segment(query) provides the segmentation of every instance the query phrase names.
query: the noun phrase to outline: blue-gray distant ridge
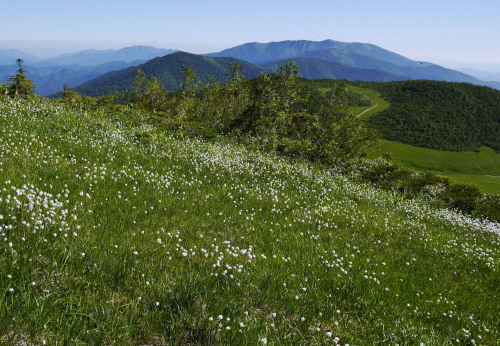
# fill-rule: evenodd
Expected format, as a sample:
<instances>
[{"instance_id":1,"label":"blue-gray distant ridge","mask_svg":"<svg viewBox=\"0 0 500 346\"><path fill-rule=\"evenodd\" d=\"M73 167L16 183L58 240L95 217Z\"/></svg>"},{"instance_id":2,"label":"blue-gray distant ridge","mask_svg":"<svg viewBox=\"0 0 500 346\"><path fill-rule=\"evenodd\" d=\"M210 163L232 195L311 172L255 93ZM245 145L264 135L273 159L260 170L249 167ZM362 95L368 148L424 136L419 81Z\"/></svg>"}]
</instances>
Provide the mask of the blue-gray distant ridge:
<instances>
[{"instance_id":1,"label":"blue-gray distant ridge","mask_svg":"<svg viewBox=\"0 0 500 346\"><path fill-rule=\"evenodd\" d=\"M500 89L500 83L493 81L484 81L464 73L427 62L415 61L372 44L364 43L350 43L331 40L317 41L298 40L264 43L247 43L216 53L206 54L212 57L231 57L263 66L269 66L288 59L300 61L301 76L312 79L331 78L331 70L336 70L338 75L343 75L349 80L359 80L359 70L352 70L352 68L370 71L364 80L378 81L396 80L424 79L453 82L465 82L480 85L484 85ZM344 71L340 74L339 65L329 65L324 62L344 65ZM378 78L375 71L385 72ZM349 74L350 70L354 75Z\"/></svg>"}]
</instances>

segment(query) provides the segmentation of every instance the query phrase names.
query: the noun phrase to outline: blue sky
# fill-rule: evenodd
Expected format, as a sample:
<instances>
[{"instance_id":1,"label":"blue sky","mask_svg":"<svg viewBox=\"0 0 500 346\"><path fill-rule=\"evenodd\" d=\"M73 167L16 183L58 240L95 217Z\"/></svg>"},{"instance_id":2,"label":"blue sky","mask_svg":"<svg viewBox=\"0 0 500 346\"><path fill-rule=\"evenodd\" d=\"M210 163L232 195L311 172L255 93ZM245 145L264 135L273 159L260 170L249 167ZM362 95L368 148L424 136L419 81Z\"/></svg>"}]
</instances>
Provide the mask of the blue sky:
<instances>
[{"instance_id":1,"label":"blue sky","mask_svg":"<svg viewBox=\"0 0 500 346\"><path fill-rule=\"evenodd\" d=\"M416 60L424 60L450 67L473 67L479 69L500 71L500 0L417 0L411 1L375 0L267 0L241 1L214 0L210 1L182 0L173 1L147 0L35 0L6 1L2 6L2 29L0 33L0 48L15 48L42 55L49 55L92 48L96 49L117 48L138 44L182 50L195 53L205 53L217 51L248 42L264 42L301 39L314 40L330 39L348 42L362 42L374 44Z\"/></svg>"}]
</instances>

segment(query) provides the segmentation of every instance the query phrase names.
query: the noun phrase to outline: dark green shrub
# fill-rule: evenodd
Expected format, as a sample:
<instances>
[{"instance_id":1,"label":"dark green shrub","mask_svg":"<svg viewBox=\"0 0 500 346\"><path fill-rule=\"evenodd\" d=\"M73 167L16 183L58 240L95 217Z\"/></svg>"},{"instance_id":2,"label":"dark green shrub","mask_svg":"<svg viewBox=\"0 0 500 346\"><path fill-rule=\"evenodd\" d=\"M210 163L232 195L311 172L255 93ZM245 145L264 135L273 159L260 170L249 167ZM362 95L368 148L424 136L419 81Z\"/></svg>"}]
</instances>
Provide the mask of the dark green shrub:
<instances>
[{"instance_id":1,"label":"dark green shrub","mask_svg":"<svg viewBox=\"0 0 500 346\"><path fill-rule=\"evenodd\" d=\"M500 195L484 195L477 200L476 209L474 213L478 216L487 218L492 221L496 221L500 222Z\"/></svg>"},{"instance_id":2,"label":"dark green shrub","mask_svg":"<svg viewBox=\"0 0 500 346\"><path fill-rule=\"evenodd\" d=\"M476 208L476 202L482 195L478 188L476 186L468 184L451 184L440 194L439 199L443 201L448 207L453 208L469 213L473 212Z\"/></svg>"}]
</instances>

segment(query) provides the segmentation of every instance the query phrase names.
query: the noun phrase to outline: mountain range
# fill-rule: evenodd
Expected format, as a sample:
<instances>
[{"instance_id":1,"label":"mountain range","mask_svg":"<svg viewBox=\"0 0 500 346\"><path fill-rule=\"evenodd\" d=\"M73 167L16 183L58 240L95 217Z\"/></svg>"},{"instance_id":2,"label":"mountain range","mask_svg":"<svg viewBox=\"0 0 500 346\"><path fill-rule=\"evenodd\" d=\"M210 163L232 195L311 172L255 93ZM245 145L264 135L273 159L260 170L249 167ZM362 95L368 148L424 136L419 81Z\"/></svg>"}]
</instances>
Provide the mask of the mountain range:
<instances>
[{"instance_id":1,"label":"mountain range","mask_svg":"<svg viewBox=\"0 0 500 346\"><path fill-rule=\"evenodd\" d=\"M157 48L145 46L136 46L115 50L85 50L80 52L64 54L50 59L42 59L30 54L15 49L0 49L0 83L16 73L18 67L15 63L18 58L24 59L26 76L35 83L37 93L43 96L47 96L62 91L64 83L71 87L79 86L85 82L110 71L119 70L132 66L137 66L156 57L172 54L175 50Z\"/></svg>"},{"instance_id":2,"label":"mountain range","mask_svg":"<svg viewBox=\"0 0 500 346\"><path fill-rule=\"evenodd\" d=\"M16 60L20 58L21 59L25 61L25 63L34 63L42 61L42 59L34 55L15 49L6 49L0 48L0 66L3 65L9 65L15 63Z\"/></svg>"},{"instance_id":3,"label":"mountain range","mask_svg":"<svg viewBox=\"0 0 500 346\"><path fill-rule=\"evenodd\" d=\"M36 88L35 90L39 95L46 96L62 91L64 83L70 87L75 87L80 85L107 72L115 70L120 70L132 66L136 66L147 61L144 60L138 60L131 62L117 61L104 63L96 66L66 65L44 65L26 66L25 74L27 78L33 81ZM0 81L5 81L11 76L17 73L18 66L14 64L12 65L0 66Z\"/></svg>"},{"instance_id":4,"label":"mountain range","mask_svg":"<svg viewBox=\"0 0 500 346\"><path fill-rule=\"evenodd\" d=\"M462 68L457 70L459 71L475 77L484 81L491 81L500 82L500 73L494 73L468 68Z\"/></svg>"},{"instance_id":5,"label":"mountain range","mask_svg":"<svg viewBox=\"0 0 500 346\"><path fill-rule=\"evenodd\" d=\"M62 54L52 58L43 59L34 55L15 49L4 49L0 48L0 65L12 65L19 58L23 59L25 64L32 66L66 65L94 66L101 65L105 63L118 61L127 62L132 62L138 60L150 60L156 57L163 56L175 52L176 50L151 47L149 46L133 46L115 50L111 49L107 50L96 50L92 49L71 53Z\"/></svg>"},{"instance_id":6,"label":"mountain range","mask_svg":"<svg viewBox=\"0 0 500 346\"><path fill-rule=\"evenodd\" d=\"M263 43L248 43L215 53L201 55L179 52L175 55L174 50L142 46L129 47L118 50L89 50L68 54L45 60L29 60L34 58L14 50L0 50L0 64L8 58L12 65L16 54L25 59L39 94L46 95L62 90L63 83L73 87L81 84L78 90L94 96L113 90L131 90L137 66L141 68L148 76L160 79L170 91L178 90L184 65L191 65L202 81L207 80L210 73L223 82L224 76L230 66L230 62L238 62L244 66L248 79L263 71L273 72L287 59L293 59L300 67L300 76L311 79L340 79L370 81L390 81L422 79L472 83L500 89L500 81L486 81L482 78L427 62L415 61L372 44L364 43L348 43L331 40L317 41L300 40ZM13 65L9 68L0 67L0 78L4 80L13 73Z\"/></svg>"},{"instance_id":7,"label":"mountain range","mask_svg":"<svg viewBox=\"0 0 500 346\"><path fill-rule=\"evenodd\" d=\"M146 46L134 46L116 50L86 50L75 53L64 54L51 59L44 60L44 64L65 65L72 65L74 64L84 66L95 66L110 62L120 61L129 63L134 61L141 60L145 61L150 60L156 57L164 56L172 53L176 51L171 49L163 49Z\"/></svg>"},{"instance_id":8,"label":"mountain range","mask_svg":"<svg viewBox=\"0 0 500 346\"><path fill-rule=\"evenodd\" d=\"M329 40L316 42L312 41L301 40L299 41L286 41L266 43L248 43L216 53L209 54L209 56L216 57L228 56L262 65L267 65L280 60L291 59L303 62L298 64L301 68L302 76L311 79L328 78L318 74L312 73L301 65L306 65L304 59L316 59L317 62L321 61L340 64L353 68L383 71L396 77L391 80L414 79L424 79L454 82L465 82L480 85L486 85L496 88L500 88L500 82L487 82L461 72L427 62L415 61L372 44L362 43L348 43ZM357 78L345 78L351 80L357 80ZM308 66L314 66L309 61Z\"/></svg>"},{"instance_id":9,"label":"mountain range","mask_svg":"<svg viewBox=\"0 0 500 346\"><path fill-rule=\"evenodd\" d=\"M368 57L400 66L418 66L419 63L374 45L365 43L349 43L330 40L316 41L299 40L297 41L285 41L265 43L248 43L241 45L215 53L207 54L213 57L225 57L229 56L257 64L263 64L274 61L299 57L308 57L307 54L314 52L338 52L338 55L349 55L354 54Z\"/></svg>"}]
</instances>

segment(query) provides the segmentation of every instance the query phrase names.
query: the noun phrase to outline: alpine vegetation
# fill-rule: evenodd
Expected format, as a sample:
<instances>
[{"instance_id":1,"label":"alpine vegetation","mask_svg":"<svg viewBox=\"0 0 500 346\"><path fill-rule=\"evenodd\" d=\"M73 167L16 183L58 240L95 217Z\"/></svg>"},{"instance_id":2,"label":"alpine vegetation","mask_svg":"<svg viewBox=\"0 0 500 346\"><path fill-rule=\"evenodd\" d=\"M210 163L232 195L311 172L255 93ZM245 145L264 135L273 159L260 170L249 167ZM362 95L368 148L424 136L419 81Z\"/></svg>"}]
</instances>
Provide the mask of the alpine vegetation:
<instances>
[{"instance_id":1,"label":"alpine vegetation","mask_svg":"<svg viewBox=\"0 0 500 346\"><path fill-rule=\"evenodd\" d=\"M500 225L440 208L424 197L404 198L401 194L352 181L350 177L302 157L251 150L222 136L210 141L176 135L150 123L144 112L127 113L124 107L106 111L83 104L64 104L33 97L26 100L4 97L0 99L0 342L4 344L195 344L411 344L440 345L496 344L500 337ZM278 128L265 136L271 147L282 134ZM270 127L256 121L255 129ZM275 121L284 113L278 109Z\"/></svg>"}]
</instances>

